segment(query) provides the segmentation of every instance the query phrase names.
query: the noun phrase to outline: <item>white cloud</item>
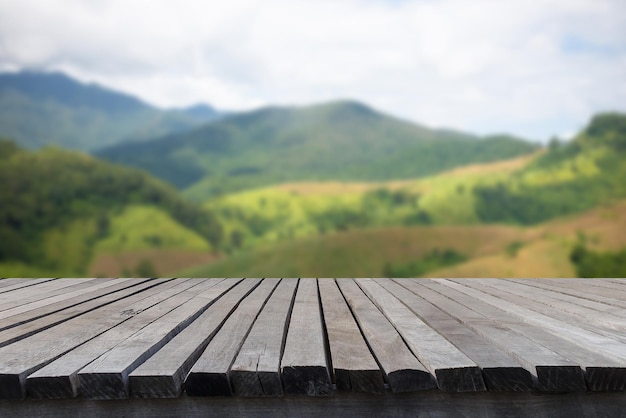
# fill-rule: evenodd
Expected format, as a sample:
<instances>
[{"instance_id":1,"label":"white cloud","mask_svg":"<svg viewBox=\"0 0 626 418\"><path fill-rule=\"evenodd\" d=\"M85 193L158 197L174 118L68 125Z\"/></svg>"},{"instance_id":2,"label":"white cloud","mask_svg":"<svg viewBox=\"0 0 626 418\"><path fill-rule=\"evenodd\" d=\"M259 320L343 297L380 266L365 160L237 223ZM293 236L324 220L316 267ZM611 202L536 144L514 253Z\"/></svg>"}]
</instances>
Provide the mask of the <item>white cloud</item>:
<instances>
[{"instance_id":1,"label":"white cloud","mask_svg":"<svg viewBox=\"0 0 626 418\"><path fill-rule=\"evenodd\" d=\"M226 2L194 0L91 0L0 0L0 68L41 67L63 69L84 80L92 80L137 94L148 101L165 106L177 106L203 101L223 108L243 109L271 103L302 104L342 97L358 98L388 112L427 124L465 129L481 133L504 131L544 139L556 133L575 130L595 112L608 109L626 110L626 4L621 0L543 0L539 1L455 0L381 1L373 0L230 0Z\"/></svg>"}]
</instances>

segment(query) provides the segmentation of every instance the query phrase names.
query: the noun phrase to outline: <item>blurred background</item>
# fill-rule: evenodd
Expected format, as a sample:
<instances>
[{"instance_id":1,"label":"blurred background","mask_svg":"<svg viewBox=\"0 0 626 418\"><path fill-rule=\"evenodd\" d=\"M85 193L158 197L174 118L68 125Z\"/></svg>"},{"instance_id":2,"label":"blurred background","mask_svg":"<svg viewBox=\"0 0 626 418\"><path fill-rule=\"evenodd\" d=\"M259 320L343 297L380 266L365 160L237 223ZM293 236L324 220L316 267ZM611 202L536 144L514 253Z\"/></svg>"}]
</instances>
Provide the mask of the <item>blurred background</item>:
<instances>
[{"instance_id":1,"label":"blurred background","mask_svg":"<svg viewBox=\"0 0 626 418\"><path fill-rule=\"evenodd\" d=\"M0 0L0 277L626 277L626 3L620 0L461 1L455 0L227 1L95 0Z\"/></svg>"}]
</instances>

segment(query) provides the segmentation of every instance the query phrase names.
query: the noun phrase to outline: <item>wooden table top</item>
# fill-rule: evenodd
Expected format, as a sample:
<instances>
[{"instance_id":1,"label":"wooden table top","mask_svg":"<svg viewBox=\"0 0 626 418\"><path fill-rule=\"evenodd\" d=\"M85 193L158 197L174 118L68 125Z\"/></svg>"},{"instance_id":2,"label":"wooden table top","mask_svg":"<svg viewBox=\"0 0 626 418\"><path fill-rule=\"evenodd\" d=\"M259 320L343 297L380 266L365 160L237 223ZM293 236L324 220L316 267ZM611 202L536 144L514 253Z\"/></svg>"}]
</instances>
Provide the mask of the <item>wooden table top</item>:
<instances>
[{"instance_id":1,"label":"wooden table top","mask_svg":"<svg viewBox=\"0 0 626 418\"><path fill-rule=\"evenodd\" d=\"M622 279L278 279L209 279L0 279L0 400L30 398L126 399L131 398L245 397L340 396L354 392L401 399L402 393L517 392L552 393L624 391L626 380L626 280Z\"/></svg>"}]
</instances>

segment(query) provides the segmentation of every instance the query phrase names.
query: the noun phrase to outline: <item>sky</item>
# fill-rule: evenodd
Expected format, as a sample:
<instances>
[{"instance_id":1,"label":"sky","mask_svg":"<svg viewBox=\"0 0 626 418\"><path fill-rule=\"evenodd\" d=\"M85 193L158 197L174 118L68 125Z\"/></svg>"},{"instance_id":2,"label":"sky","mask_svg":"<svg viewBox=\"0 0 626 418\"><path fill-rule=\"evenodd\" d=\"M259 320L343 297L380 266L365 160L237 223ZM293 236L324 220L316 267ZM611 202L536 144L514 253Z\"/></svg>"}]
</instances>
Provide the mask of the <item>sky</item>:
<instances>
[{"instance_id":1,"label":"sky","mask_svg":"<svg viewBox=\"0 0 626 418\"><path fill-rule=\"evenodd\" d=\"M308 105L336 99L360 100L383 112L433 127L443 127L483 134L504 132L543 142L555 135L565 139L583 127L594 113L613 110L626 112L626 0L260 0L0 0L0 72L25 69L60 70L84 82L94 82L135 95L159 107L178 107L203 102L225 110L246 110L268 105Z\"/></svg>"}]
</instances>

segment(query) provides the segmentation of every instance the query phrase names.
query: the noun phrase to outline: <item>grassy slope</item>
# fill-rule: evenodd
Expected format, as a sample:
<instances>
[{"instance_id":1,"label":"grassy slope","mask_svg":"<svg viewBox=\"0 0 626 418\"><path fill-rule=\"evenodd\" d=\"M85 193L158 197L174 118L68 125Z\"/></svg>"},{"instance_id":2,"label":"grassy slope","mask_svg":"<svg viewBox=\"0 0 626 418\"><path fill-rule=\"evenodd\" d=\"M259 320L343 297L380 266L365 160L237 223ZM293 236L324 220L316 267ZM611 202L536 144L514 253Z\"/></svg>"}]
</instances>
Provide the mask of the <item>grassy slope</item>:
<instances>
[{"instance_id":1,"label":"grassy slope","mask_svg":"<svg viewBox=\"0 0 626 418\"><path fill-rule=\"evenodd\" d=\"M419 232L429 249L454 250L471 259L462 264L431 272L432 276L481 277L487 276L522 277L570 277L576 274L568 256L573 246L583 238L591 249L619 249L626 246L626 204L622 198L626 191L623 180L626 176L626 116L617 114L595 116L590 125L571 143L555 147L536 158L497 167L490 171L487 167L459 170L419 182L403 184L404 189L421 193L419 208L429 208L439 223L476 223L487 220L526 223L539 225L517 230L513 239L507 242L499 241L496 234L482 235L482 241L461 235L470 227L434 227L405 229ZM379 276L385 271L385 263L408 263L402 251L389 253L385 251L403 241L393 229L376 229L364 231L353 231L306 239L242 254L208 267L207 271L197 270L190 273L205 275L216 270L220 275L243 274L362 276ZM471 241L473 251L464 250L458 246ZM414 259L427 256L425 252L411 252ZM485 246L492 246L493 251L475 252ZM475 226L474 233L493 227ZM437 236L426 236L425 230L438 232ZM490 191L489 195L474 192L480 189ZM359 185L356 194L363 193L363 185ZM539 224L544 219L558 219ZM298 188L290 185L292 194ZM576 215L587 208L587 214Z\"/></svg>"},{"instance_id":2,"label":"grassy slope","mask_svg":"<svg viewBox=\"0 0 626 418\"><path fill-rule=\"evenodd\" d=\"M187 196L200 200L224 193L294 181L373 181L411 178L427 175L469 163L493 161L529 153L536 147L521 140L501 136L480 139L471 135L441 130L433 130L379 113L359 103L341 101L301 108L267 108L244 114L234 115L191 132L142 143L120 145L102 151L99 155L110 160L143 168L185 190Z\"/></svg>"},{"instance_id":3,"label":"grassy slope","mask_svg":"<svg viewBox=\"0 0 626 418\"><path fill-rule=\"evenodd\" d=\"M576 272L568 257L574 244L580 240L581 236L585 236L589 248L600 250L618 250L626 247L626 210L626 200L615 204L597 208L581 215L571 216L567 219L561 219L530 229L532 238L525 241L516 256L503 252L484 257L480 257L463 264L429 273L427 277L576 277Z\"/></svg>"},{"instance_id":4,"label":"grassy slope","mask_svg":"<svg viewBox=\"0 0 626 418\"><path fill-rule=\"evenodd\" d=\"M217 277L229 276L248 277L382 277L386 263L407 263L424 256L434 249L451 249L467 256L470 260L460 265L427 273L427 277L575 277L575 272L569 258L569 251L578 240L581 233L586 235L592 249L615 250L626 246L626 200L616 204L598 208L584 214L554 221L535 227L523 227L489 225L463 226L439 226L404 228L379 228L348 231L285 242L241 253L205 266L188 269L180 273L182 276ZM515 255L506 250L519 242L521 246Z\"/></svg>"},{"instance_id":5,"label":"grassy slope","mask_svg":"<svg viewBox=\"0 0 626 418\"><path fill-rule=\"evenodd\" d=\"M227 240L235 230L242 234L243 247L249 248L286 239L315 235L320 232L320 219L325 214L341 211L352 211L356 213L366 213L368 226L398 226L406 224L406 218L419 210L427 212L435 224L457 225L478 223L474 208L474 196L470 190L476 185L493 184L523 167L544 151L510 160L486 164L475 164L423 179L385 182L319 182L287 183L282 185L232 194L208 202L204 205L217 214L225 229ZM407 192L409 196L417 196L416 200L393 205L371 198L374 192L386 189L391 192Z\"/></svg>"},{"instance_id":6,"label":"grassy slope","mask_svg":"<svg viewBox=\"0 0 626 418\"><path fill-rule=\"evenodd\" d=\"M518 239L520 232L516 227L489 226L443 226L429 227L364 229L334 233L323 236L310 237L244 252L230 258L218 261L207 266L186 270L180 273L181 276L221 277L225 276L248 277L381 277L385 262L407 262L424 255L434 249L445 249L449 248L470 256L478 256L494 252Z\"/></svg>"}]
</instances>

